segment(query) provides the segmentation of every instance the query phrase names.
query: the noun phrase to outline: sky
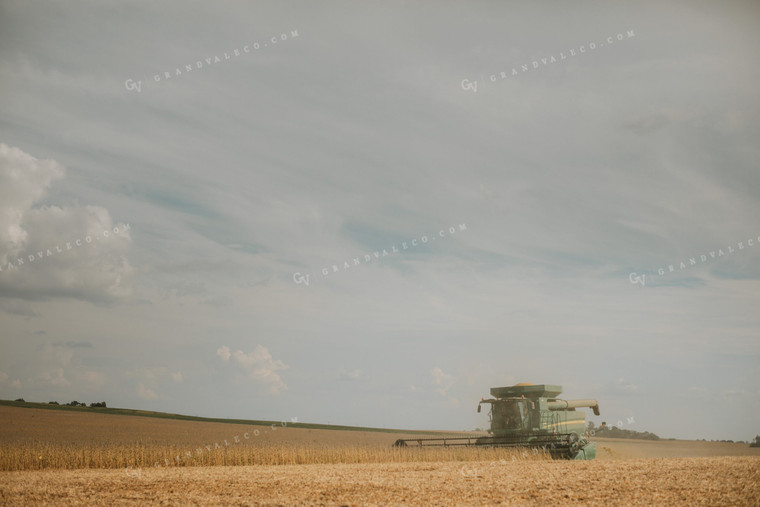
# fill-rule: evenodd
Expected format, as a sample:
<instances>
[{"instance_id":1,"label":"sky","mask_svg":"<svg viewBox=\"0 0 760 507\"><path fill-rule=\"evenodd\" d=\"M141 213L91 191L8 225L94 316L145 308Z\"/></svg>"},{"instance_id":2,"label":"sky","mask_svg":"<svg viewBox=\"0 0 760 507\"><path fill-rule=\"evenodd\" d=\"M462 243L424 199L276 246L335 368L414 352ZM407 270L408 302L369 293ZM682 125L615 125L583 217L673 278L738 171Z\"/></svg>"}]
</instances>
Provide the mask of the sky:
<instances>
[{"instance_id":1,"label":"sky","mask_svg":"<svg viewBox=\"0 0 760 507\"><path fill-rule=\"evenodd\" d=\"M206 416L418 429L471 429L488 426L487 414L475 410L490 388L522 382L560 384L565 399L596 398L603 415L586 418L666 437L749 440L760 432L760 144L759 3L748 1L600 2L206 2L24 1L0 1L0 399L106 401L111 406Z\"/></svg>"}]
</instances>

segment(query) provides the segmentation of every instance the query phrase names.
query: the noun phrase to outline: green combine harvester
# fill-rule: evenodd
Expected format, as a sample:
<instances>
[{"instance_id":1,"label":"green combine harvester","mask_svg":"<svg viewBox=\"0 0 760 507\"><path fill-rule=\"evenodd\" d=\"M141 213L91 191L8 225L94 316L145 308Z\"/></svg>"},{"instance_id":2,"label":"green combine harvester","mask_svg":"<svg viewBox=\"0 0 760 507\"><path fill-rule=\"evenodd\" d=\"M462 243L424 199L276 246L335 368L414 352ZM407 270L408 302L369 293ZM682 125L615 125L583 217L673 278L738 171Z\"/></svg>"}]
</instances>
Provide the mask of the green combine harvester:
<instances>
[{"instance_id":1,"label":"green combine harvester","mask_svg":"<svg viewBox=\"0 0 760 507\"><path fill-rule=\"evenodd\" d=\"M586 413L575 409L580 408L591 408L596 416L600 415L598 402L592 399L578 400L562 400L558 398L562 391L562 386L545 384L537 385L523 383L512 386L491 388L490 392L493 398L481 400L477 407L480 413L482 404L491 404L490 417L491 426L487 437L471 437L400 439L395 442L394 446L475 446L540 448L550 453L554 459L566 459L587 460L594 459L596 454L596 444L589 441L586 435Z\"/></svg>"}]
</instances>

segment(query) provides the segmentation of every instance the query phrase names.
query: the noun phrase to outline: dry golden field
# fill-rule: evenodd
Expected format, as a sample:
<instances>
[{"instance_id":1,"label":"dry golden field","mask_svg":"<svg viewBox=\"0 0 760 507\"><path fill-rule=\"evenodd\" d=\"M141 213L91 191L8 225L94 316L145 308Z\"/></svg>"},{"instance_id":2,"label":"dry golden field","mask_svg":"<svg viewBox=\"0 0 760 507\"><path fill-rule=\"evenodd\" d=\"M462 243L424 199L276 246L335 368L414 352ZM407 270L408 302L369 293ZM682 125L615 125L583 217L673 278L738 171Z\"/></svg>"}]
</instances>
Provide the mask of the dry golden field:
<instances>
[{"instance_id":1,"label":"dry golden field","mask_svg":"<svg viewBox=\"0 0 760 507\"><path fill-rule=\"evenodd\" d=\"M273 426L215 423L0 406L0 471L15 471L52 469L176 467L199 466L309 464L342 463L378 463L416 461L447 461L517 459L549 459L542 455L526 454L510 449L468 448L434 448L408 452L390 445L398 438L415 438L410 434L292 428L285 422Z\"/></svg>"},{"instance_id":2,"label":"dry golden field","mask_svg":"<svg viewBox=\"0 0 760 507\"><path fill-rule=\"evenodd\" d=\"M0 473L0 502L11 505L37 504L62 505L85 504L97 505L150 504L177 505L595 505L729 505L746 506L760 504L760 475L757 457L715 457L711 458L672 458L577 462L466 462L300 465L174 468L147 469L129 475L120 470L71 470Z\"/></svg>"},{"instance_id":3,"label":"dry golden field","mask_svg":"<svg viewBox=\"0 0 760 507\"><path fill-rule=\"evenodd\" d=\"M86 504L307 505L569 505L760 505L760 450L741 444L676 441L641 441L597 439L598 460L587 462L550 461L546 456L507 449L395 449L390 446L402 434L353 431L339 431L186 421L0 406L0 504Z\"/></svg>"}]
</instances>

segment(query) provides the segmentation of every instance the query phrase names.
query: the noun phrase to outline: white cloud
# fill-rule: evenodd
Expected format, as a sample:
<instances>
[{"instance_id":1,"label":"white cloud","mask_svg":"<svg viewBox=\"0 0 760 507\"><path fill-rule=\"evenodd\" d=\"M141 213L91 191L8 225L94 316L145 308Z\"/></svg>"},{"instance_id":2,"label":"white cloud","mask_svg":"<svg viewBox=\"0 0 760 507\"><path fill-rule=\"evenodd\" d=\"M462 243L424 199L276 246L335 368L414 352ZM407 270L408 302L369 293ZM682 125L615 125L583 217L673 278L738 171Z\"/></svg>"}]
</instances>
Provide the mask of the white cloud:
<instances>
[{"instance_id":1,"label":"white cloud","mask_svg":"<svg viewBox=\"0 0 760 507\"><path fill-rule=\"evenodd\" d=\"M131 226L114 223L108 211L103 207L86 205L58 206L39 205L53 181L64 177L64 171L55 161L37 159L17 148L0 143L0 271L0 295L30 300L45 299L52 296L67 297L97 301L122 298L131 294L131 284L135 273L125 256L131 242L130 233Z\"/></svg>"},{"instance_id":2,"label":"white cloud","mask_svg":"<svg viewBox=\"0 0 760 507\"><path fill-rule=\"evenodd\" d=\"M437 392L444 396L446 396L449 390L453 385L455 381L454 377L452 375L444 373L442 369L438 367L431 369L430 373L432 377L432 381L435 386L437 386L436 391Z\"/></svg>"},{"instance_id":3,"label":"white cloud","mask_svg":"<svg viewBox=\"0 0 760 507\"><path fill-rule=\"evenodd\" d=\"M142 374L143 378L147 379L152 380L162 377L168 374L168 368L161 366L163 367L157 367L149 368L142 370Z\"/></svg>"},{"instance_id":4,"label":"white cloud","mask_svg":"<svg viewBox=\"0 0 760 507\"><path fill-rule=\"evenodd\" d=\"M18 379L15 380L11 382L11 384L12 387L19 389L22 387L22 384L20 380Z\"/></svg>"},{"instance_id":5,"label":"white cloud","mask_svg":"<svg viewBox=\"0 0 760 507\"><path fill-rule=\"evenodd\" d=\"M217 350L217 355L225 361L228 361L231 355L229 347L225 346L223 346L218 349Z\"/></svg>"},{"instance_id":6,"label":"white cloud","mask_svg":"<svg viewBox=\"0 0 760 507\"><path fill-rule=\"evenodd\" d=\"M66 387L72 385L65 377L63 368L58 368L51 372L43 372L42 377L43 381L47 382L54 386L61 386Z\"/></svg>"},{"instance_id":7,"label":"white cloud","mask_svg":"<svg viewBox=\"0 0 760 507\"><path fill-rule=\"evenodd\" d=\"M181 372L176 372L172 373L172 378L175 383L182 383L183 379L183 376Z\"/></svg>"},{"instance_id":8,"label":"white cloud","mask_svg":"<svg viewBox=\"0 0 760 507\"><path fill-rule=\"evenodd\" d=\"M151 389L147 387L141 382L138 386L138 395L141 399L148 400L152 400L159 399L161 396Z\"/></svg>"},{"instance_id":9,"label":"white cloud","mask_svg":"<svg viewBox=\"0 0 760 507\"><path fill-rule=\"evenodd\" d=\"M85 382L89 386L101 386L105 384L106 379L105 375L101 372L93 371L84 371L76 373L76 378L81 381Z\"/></svg>"},{"instance_id":10,"label":"white cloud","mask_svg":"<svg viewBox=\"0 0 760 507\"><path fill-rule=\"evenodd\" d=\"M104 373L90 369L82 363L82 355L89 355L89 350L93 348L91 342L83 341L66 340L51 343L37 344L34 354L35 359L34 368L30 371L31 377L28 383L31 387L48 391L50 386L63 387L73 386L79 391L85 391L91 388L105 385L106 377Z\"/></svg>"},{"instance_id":11,"label":"white cloud","mask_svg":"<svg viewBox=\"0 0 760 507\"><path fill-rule=\"evenodd\" d=\"M0 386L9 378L8 374L4 372L0 371Z\"/></svg>"},{"instance_id":12,"label":"white cloud","mask_svg":"<svg viewBox=\"0 0 760 507\"><path fill-rule=\"evenodd\" d=\"M171 373L168 367L164 366L156 366L148 368L139 368L125 372L126 377L134 378L137 383L137 393L139 397L144 400L164 399L164 395L159 394L158 390L161 386L165 386L170 378L176 383L179 377L181 383L181 372Z\"/></svg>"},{"instance_id":13,"label":"white cloud","mask_svg":"<svg viewBox=\"0 0 760 507\"><path fill-rule=\"evenodd\" d=\"M282 361L274 359L266 348L258 344L254 350L246 354L242 350L238 350L230 355L230 349L226 346L220 347L217 351L217 355L226 361L231 357L244 369L252 380L267 385L270 393L276 394L288 389L281 377L275 372L289 368Z\"/></svg>"},{"instance_id":14,"label":"white cloud","mask_svg":"<svg viewBox=\"0 0 760 507\"><path fill-rule=\"evenodd\" d=\"M14 258L20 253L28 241L29 233L23 226L25 215L32 209L32 205L43 197L54 180L62 178L64 174L63 169L53 160L39 160L17 148L0 143L0 265L5 266L10 258Z\"/></svg>"}]
</instances>

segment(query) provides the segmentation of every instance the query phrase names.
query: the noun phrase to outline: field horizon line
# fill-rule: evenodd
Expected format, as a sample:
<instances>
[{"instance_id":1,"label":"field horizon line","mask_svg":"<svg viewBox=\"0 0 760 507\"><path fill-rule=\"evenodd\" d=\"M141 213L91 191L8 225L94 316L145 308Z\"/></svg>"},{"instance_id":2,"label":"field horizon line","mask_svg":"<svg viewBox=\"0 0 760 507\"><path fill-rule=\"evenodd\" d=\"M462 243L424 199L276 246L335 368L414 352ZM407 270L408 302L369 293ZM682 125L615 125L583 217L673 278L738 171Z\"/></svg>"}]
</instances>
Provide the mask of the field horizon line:
<instances>
[{"instance_id":1,"label":"field horizon line","mask_svg":"<svg viewBox=\"0 0 760 507\"><path fill-rule=\"evenodd\" d=\"M241 419L204 417L136 409L112 407L89 407L65 405L59 405L42 402L18 401L0 399L0 406L9 406L23 408L33 408L49 410L60 410L115 415L147 417L164 419L201 422L263 426L279 425L286 427L309 429L317 429L343 431L354 431L427 435L435 435L459 433L470 433L462 430L408 430L392 428L382 428L316 423L295 422L268 420Z\"/></svg>"}]
</instances>

